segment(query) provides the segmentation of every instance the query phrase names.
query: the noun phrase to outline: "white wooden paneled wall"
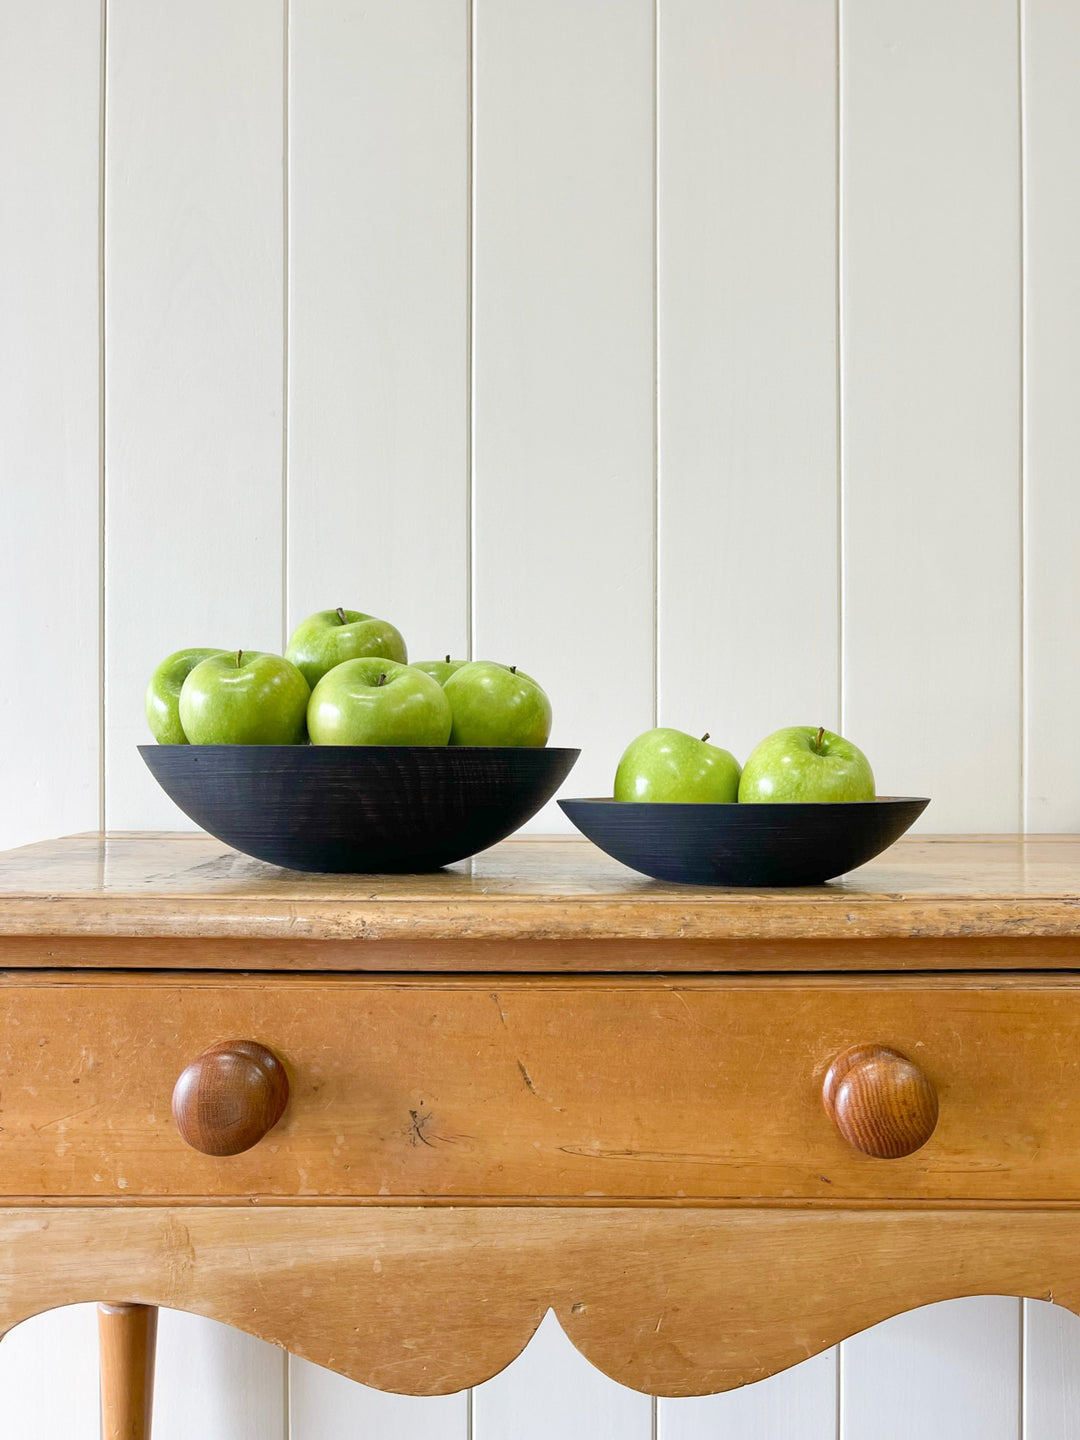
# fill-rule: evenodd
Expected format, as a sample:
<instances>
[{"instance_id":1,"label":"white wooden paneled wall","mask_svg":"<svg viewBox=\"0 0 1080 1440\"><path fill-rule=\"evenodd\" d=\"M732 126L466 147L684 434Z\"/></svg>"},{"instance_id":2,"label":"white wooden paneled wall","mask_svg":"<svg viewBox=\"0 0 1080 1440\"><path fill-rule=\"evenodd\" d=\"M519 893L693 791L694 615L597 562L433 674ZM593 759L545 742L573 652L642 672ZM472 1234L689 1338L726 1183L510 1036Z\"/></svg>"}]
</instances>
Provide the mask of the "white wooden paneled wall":
<instances>
[{"instance_id":1,"label":"white wooden paneled wall","mask_svg":"<svg viewBox=\"0 0 1080 1440\"><path fill-rule=\"evenodd\" d=\"M1080 484L1080 268L1080 8L1071 0L368 0L0 0L0 604L10 623L0 718L4 787L0 846L74 829L182 824L137 761L144 677L164 652L190 642L277 648L294 621L323 604L359 604L398 621L417 655L472 652L523 664L551 688L560 740L586 747L572 789L603 791L624 740L654 720L710 731L741 754L776 723L837 722L871 753L883 791L932 793L927 829L1080 829ZM574 1353L552 1316L510 1369L472 1394L430 1401L383 1396L191 1316L163 1321L157 1436L227 1440L547 1440L1069 1440L1080 1431L1080 1322L1039 1301L962 1300L892 1320L781 1376L729 1396L654 1402L614 1386ZM25 1440L89 1440L96 1435L94 1311L78 1307L28 1321L0 1345L4 1430Z\"/></svg>"}]
</instances>

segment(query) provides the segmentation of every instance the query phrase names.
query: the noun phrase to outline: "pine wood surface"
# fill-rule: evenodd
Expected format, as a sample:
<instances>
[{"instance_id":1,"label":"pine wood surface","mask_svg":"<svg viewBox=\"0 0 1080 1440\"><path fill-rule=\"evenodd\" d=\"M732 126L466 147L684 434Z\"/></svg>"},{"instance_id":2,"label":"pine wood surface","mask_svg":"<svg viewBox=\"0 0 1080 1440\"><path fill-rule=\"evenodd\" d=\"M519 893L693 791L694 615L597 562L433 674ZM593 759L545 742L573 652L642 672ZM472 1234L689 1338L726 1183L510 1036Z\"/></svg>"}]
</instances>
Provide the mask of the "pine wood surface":
<instances>
[{"instance_id":1,"label":"pine wood surface","mask_svg":"<svg viewBox=\"0 0 1080 1440\"><path fill-rule=\"evenodd\" d=\"M682 980L523 977L384 980L366 977L100 975L77 979L12 975L0 987L1 1195L132 1202L134 1198L396 1200L633 1201L1080 1201L1080 977L704 977ZM174 1085L187 1066L230 1038L269 1048L284 1064L291 1093L282 1119L252 1148L228 1157L201 1154L184 1142L169 1111ZM872 1160L844 1139L827 1114L822 1090L829 1066L853 1045L886 1045L915 1060L941 1105L937 1126L914 1155ZM868 1103L895 1109L895 1097L868 1088Z\"/></svg>"},{"instance_id":2,"label":"pine wood surface","mask_svg":"<svg viewBox=\"0 0 1080 1440\"><path fill-rule=\"evenodd\" d=\"M29 846L0 855L0 937L268 940L343 942L528 942L875 941L1008 942L1032 937L1073 943L1080 927L1080 836L920 837L903 839L875 861L826 886L758 891L671 885L637 876L582 839L514 838L467 862L428 876L307 875L284 871L241 855L204 834L132 834L76 836ZM414 950L411 968L422 968Z\"/></svg>"},{"instance_id":3,"label":"pine wood surface","mask_svg":"<svg viewBox=\"0 0 1080 1440\"><path fill-rule=\"evenodd\" d=\"M659 1396L709 1393L763 1378L891 1315L944 1298L978 1294L1028 1295L1080 1309L1080 1215L1073 1211L846 1212L681 1210L360 1209L176 1209L49 1211L13 1208L0 1211L0 1332L40 1309L91 1299L165 1305L224 1321L376 1388L423 1394L445 1394L491 1377L521 1351L549 1306L580 1351L612 1379Z\"/></svg>"},{"instance_id":4,"label":"pine wood surface","mask_svg":"<svg viewBox=\"0 0 1080 1440\"><path fill-rule=\"evenodd\" d=\"M203 836L72 837L0 856L0 1330L33 1312L82 1300L168 1306L224 1321L377 1388L441 1395L489 1378L518 1354L549 1307L580 1350L610 1377L650 1394L705 1394L770 1375L894 1313L960 1294L1033 1295L1080 1308L1080 976L1076 962L1080 848L1075 838L911 839L837 885L802 891L737 892L658 885L628 873L581 840L516 840L437 876L301 877L256 864ZM184 1068L237 1043L266 1047L283 1063L290 1091L281 1121L240 1155L204 1155L184 1142L169 1105ZM830 1065L851 1048L905 1057L906 1070L863 1076L831 1120L822 1091ZM873 1159L858 1148L910 1148L912 1116L924 1144L897 1159ZM788 974L648 974L673 969L781 969ZM266 1123L232 1097L236 1121L251 1139Z\"/></svg>"},{"instance_id":5,"label":"pine wood surface","mask_svg":"<svg viewBox=\"0 0 1080 1440\"><path fill-rule=\"evenodd\" d=\"M99 1304L98 1314L101 1379L101 1440L150 1440L153 1406L158 1311L154 1306L125 1304Z\"/></svg>"}]
</instances>

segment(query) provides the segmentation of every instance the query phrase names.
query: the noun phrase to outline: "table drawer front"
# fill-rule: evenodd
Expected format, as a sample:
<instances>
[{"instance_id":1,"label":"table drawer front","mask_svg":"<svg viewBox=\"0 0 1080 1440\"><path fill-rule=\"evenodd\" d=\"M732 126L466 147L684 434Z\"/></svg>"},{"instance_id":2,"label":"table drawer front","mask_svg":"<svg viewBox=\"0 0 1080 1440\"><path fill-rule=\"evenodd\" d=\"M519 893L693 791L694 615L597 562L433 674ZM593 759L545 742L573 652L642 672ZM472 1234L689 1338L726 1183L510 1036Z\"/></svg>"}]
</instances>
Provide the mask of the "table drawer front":
<instances>
[{"instance_id":1,"label":"table drawer front","mask_svg":"<svg viewBox=\"0 0 1080 1440\"><path fill-rule=\"evenodd\" d=\"M802 980L393 982L350 978L103 978L83 983L10 980L0 990L0 1193L6 1196L175 1197L778 1199L1080 1199L1080 986L1069 980ZM282 1120L250 1150L231 1156L202 1155L182 1140L169 1110L174 1082L201 1051L231 1039L258 1042L282 1060L290 1096ZM822 1084L832 1061L852 1046L888 1046L915 1062L932 1086L941 1112L930 1139L911 1156L870 1159L842 1138L822 1104Z\"/></svg>"}]
</instances>

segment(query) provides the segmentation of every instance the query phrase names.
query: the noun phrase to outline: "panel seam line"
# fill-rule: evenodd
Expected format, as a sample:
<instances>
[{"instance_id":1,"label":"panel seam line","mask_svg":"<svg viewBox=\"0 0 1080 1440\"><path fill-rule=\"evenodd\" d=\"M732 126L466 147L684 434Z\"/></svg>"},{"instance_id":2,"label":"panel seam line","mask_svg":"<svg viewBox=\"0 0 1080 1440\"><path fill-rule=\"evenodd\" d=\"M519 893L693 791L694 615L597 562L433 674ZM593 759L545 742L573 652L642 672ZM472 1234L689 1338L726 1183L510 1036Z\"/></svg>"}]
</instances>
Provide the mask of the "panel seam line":
<instances>
[{"instance_id":1,"label":"panel seam line","mask_svg":"<svg viewBox=\"0 0 1080 1440\"><path fill-rule=\"evenodd\" d=\"M475 215L476 129L475 117L477 49L476 40L476 0L467 0L466 74L467 96L466 137L466 288L465 385L466 427L465 446L466 492L465 553L466 605L465 626L466 659L475 659L475 514Z\"/></svg>"},{"instance_id":2,"label":"panel seam line","mask_svg":"<svg viewBox=\"0 0 1080 1440\"><path fill-rule=\"evenodd\" d=\"M107 676L106 653L106 393L106 267L105 260L106 226L107 44L108 0L101 0L100 17L99 175L98 180L98 480L98 776L98 828L103 832L106 826L106 696Z\"/></svg>"},{"instance_id":3,"label":"panel seam line","mask_svg":"<svg viewBox=\"0 0 1080 1440\"><path fill-rule=\"evenodd\" d=\"M288 643L289 590L289 470L290 344L290 291L291 287L290 220L291 66L291 0L283 0L282 25L283 64L282 75L282 350L281 402L282 406L281 505L281 641L283 654ZM285 1350L282 1369L283 1437L293 1440L291 1393L292 1356Z\"/></svg>"},{"instance_id":4,"label":"panel seam line","mask_svg":"<svg viewBox=\"0 0 1080 1440\"><path fill-rule=\"evenodd\" d=\"M1027 1301L1021 1297L1018 1301L1019 1311L1018 1400L1018 1433L1021 1440L1026 1440L1027 1433L1026 1414L1025 1383L1027 1333Z\"/></svg>"},{"instance_id":5,"label":"panel seam line","mask_svg":"<svg viewBox=\"0 0 1080 1440\"><path fill-rule=\"evenodd\" d=\"M835 0L834 20L835 30L835 206L834 221L835 269L834 274L835 296L836 472L836 536L837 724L840 734L846 733L845 698L846 629L845 618L845 512L843 274L843 163L842 144L843 122L842 79L842 0Z\"/></svg>"},{"instance_id":6,"label":"panel seam line","mask_svg":"<svg viewBox=\"0 0 1080 1440\"><path fill-rule=\"evenodd\" d=\"M835 1380L835 1432L836 1440L843 1440L844 1428L843 1398L844 1394L843 1385L843 1370L844 1348L845 1342L841 1341L836 1347Z\"/></svg>"},{"instance_id":7,"label":"panel seam line","mask_svg":"<svg viewBox=\"0 0 1080 1440\"><path fill-rule=\"evenodd\" d=\"M659 725L660 705L660 594L661 580L660 537L660 361L659 316L660 262L659 249L660 227L660 202L659 187L660 163L660 0L654 0L653 10L652 243L652 430L652 602L653 616L651 689L652 693L652 727Z\"/></svg>"},{"instance_id":8,"label":"panel seam line","mask_svg":"<svg viewBox=\"0 0 1080 1440\"><path fill-rule=\"evenodd\" d=\"M1017 0L1018 69L1017 77L1018 95L1019 283L1019 434L1018 438L1019 522L1018 568L1020 612L1019 619L1019 804L1021 829L1026 835L1030 827L1028 729L1029 683L1027 565L1028 492L1027 477L1027 352L1026 339L1027 283L1026 110L1026 0Z\"/></svg>"},{"instance_id":9,"label":"panel seam line","mask_svg":"<svg viewBox=\"0 0 1080 1440\"><path fill-rule=\"evenodd\" d=\"M291 0L283 0L282 208L282 393L281 522L281 641L283 654L288 642L289 587L289 451L290 349L290 279L291 267L290 244L290 146L291 140L290 103Z\"/></svg>"}]
</instances>

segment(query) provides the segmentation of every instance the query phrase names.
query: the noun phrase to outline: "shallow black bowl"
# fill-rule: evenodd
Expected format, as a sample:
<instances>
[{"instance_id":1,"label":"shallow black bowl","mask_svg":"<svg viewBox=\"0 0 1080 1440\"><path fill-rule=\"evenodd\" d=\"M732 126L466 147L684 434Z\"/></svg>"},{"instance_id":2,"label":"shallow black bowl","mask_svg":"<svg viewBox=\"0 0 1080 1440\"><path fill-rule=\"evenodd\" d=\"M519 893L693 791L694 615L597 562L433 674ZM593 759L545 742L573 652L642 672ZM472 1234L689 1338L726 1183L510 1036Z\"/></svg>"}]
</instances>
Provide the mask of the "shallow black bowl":
<instances>
[{"instance_id":1,"label":"shallow black bowl","mask_svg":"<svg viewBox=\"0 0 1080 1440\"><path fill-rule=\"evenodd\" d=\"M880 797L872 801L843 803L680 804L676 803L619 802L609 799L568 799L558 803L578 829L603 850L626 865L654 878L684 883L736 886L786 886L818 884L858 867L884 850L906 831L930 802L925 798Z\"/></svg>"},{"instance_id":2,"label":"shallow black bowl","mask_svg":"<svg viewBox=\"0 0 1080 1440\"><path fill-rule=\"evenodd\" d=\"M270 863L306 871L369 873L430 871L474 854L514 832L550 799L575 763L579 750L517 747L146 745L138 747L151 772L178 807L201 827L233 848Z\"/></svg>"}]
</instances>

